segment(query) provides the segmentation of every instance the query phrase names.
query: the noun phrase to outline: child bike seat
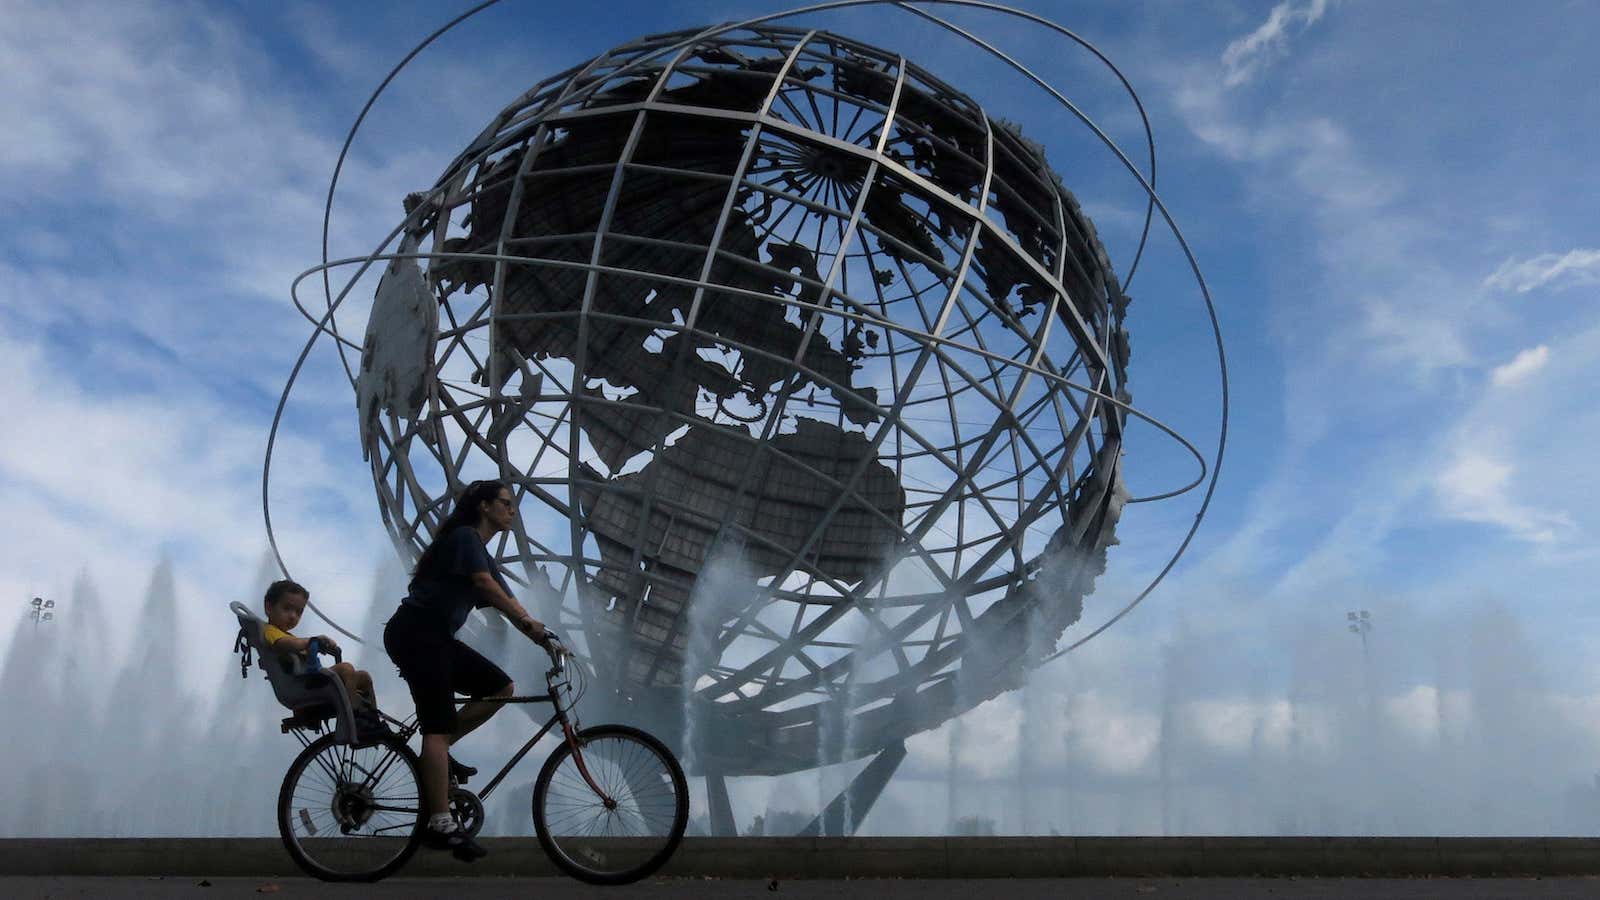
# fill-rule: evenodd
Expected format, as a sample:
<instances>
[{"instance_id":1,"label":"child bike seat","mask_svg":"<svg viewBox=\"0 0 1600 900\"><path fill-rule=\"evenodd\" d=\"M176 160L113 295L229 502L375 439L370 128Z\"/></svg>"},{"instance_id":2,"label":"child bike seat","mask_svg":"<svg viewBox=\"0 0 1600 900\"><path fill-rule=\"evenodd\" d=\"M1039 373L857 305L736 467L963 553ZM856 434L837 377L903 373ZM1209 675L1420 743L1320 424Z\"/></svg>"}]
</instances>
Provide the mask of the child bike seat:
<instances>
[{"instance_id":1,"label":"child bike seat","mask_svg":"<svg viewBox=\"0 0 1600 900\"><path fill-rule=\"evenodd\" d=\"M265 622L242 603L234 601L228 606L241 624L234 649L241 654L241 677L245 676L254 653L256 663L271 685L277 700L295 714L283 722L284 731L293 728L312 728L319 731L326 720L334 719L334 734L340 743L353 743L357 735L351 702L342 682L328 670L308 671L298 655L279 653L266 644L263 629Z\"/></svg>"}]
</instances>

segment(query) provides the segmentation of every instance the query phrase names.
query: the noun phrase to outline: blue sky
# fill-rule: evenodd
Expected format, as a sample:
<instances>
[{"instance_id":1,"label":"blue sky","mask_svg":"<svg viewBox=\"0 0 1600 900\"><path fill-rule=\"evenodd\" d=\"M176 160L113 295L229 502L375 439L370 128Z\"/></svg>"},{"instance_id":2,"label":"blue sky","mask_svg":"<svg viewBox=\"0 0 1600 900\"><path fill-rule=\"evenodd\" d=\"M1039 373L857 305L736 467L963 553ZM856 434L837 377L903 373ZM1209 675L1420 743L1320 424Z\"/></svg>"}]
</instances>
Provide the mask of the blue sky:
<instances>
[{"instance_id":1,"label":"blue sky","mask_svg":"<svg viewBox=\"0 0 1600 900\"><path fill-rule=\"evenodd\" d=\"M1491 620L1518 631L1543 700L1579 749L1562 759L1562 776L1581 777L1600 742L1600 619L1593 602L1600 500L1592 459L1600 428L1593 395L1600 381L1599 61L1586 41L1600 26L1600 7L1585 3L1239 1L1205 3L1027 3L1100 45L1140 92L1156 131L1161 195L1185 231L1217 299L1233 374L1233 428L1217 498L1188 558L1152 599L1071 665L1105 676L1097 702L1124 749L1147 745L1161 647L1205 647L1190 704L1230 703L1258 728L1313 655L1353 667L1358 649L1341 630L1345 609L1373 608L1398 730L1418 690L1446 695L1445 661L1477 645L1458 635ZM212 645L226 645L225 601L253 595L265 539L259 514L259 463L274 402L307 330L287 297L290 278L316 262L322 198L346 127L388 67L464 4L51 3L5 0L0 5L0 201L10 223L0 239L0 481L0 602L66 592L83 569L102 586L144 585L157 557L173 559L185 619L177 628ZM775 3L534 3L506 0L427 50L379 104L353 149L334 209L332 255L368 253L399 218L401 197L426 185L497 110L538 79L640 34L778 10ZM355 437L353 403L331 351L323 348L296 393L278 455L273 510L289 562L335 611L363 618L376 564L389 553ZM1140 187L1037 90L902 13L872 9L804 20L903 52L1038 138L1098 225L1119 268L1131 257L1142 207ZM1135 401L1209 451L1216 439L1216 368L1199 296L1171 237L1159 233L1131 289ZM949 17L976 27L1053 81L1141 161L1138 123L1115 81L1081 50L1012 21L958 9ZM1085 622L1100 622L1154 573L1195 512L1193 496L1133 510ZM1127 475L1137 494L1188 479L1184 458L1147 428L1131 443ZM1006 728L1002 702L974 714L972 729ZM19 619L0 615L0 647Z\"/></svg>"}]
</instances>

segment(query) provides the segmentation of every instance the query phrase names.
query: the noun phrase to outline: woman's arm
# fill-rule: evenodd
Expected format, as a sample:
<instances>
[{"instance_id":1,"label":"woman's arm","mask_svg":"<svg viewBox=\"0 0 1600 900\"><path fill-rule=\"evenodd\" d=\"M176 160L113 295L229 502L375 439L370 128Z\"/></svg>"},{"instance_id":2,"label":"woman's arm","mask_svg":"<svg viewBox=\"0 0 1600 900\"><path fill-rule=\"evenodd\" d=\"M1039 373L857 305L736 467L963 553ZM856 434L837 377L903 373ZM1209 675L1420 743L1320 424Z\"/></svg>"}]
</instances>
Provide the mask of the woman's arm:
<instances>
[{"instance_id":1,"label":"woman's arm","mask_svg":"<svg viewBox=\"0 0 1600 900\"><path fill-rule=\"evenodd\" d=\"M536 642L543 643L546 638L545 626L529 614L518 601L503 590L489 571L477 571L470 576L472 585L487 603L500 611L520 630L527 634Z\"/></svg>"}]
</instances>

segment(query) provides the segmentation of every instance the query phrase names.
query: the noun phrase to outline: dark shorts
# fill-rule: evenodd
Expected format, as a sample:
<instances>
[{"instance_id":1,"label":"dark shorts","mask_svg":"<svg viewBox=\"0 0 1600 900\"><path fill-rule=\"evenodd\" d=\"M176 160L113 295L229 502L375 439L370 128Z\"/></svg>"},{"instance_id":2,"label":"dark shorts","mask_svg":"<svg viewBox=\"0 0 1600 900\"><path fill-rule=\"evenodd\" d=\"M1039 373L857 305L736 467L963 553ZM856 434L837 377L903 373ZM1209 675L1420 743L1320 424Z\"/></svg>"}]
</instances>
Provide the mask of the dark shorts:
<instances>
[{"instance_id":1,"label":"dark shorts","mask_svg":"<svg viewBox=\"0 0 1600 900\"><path fill-rule=\"evenodd\" d=\"M496 694L512 682L510 677L496 665L450 634L445 625L421 610L403 604L387 624L384 633L384 647L408 684L416 707L420 730L424 734L453 734L457 728L457 711L454 694L463 694L474 699Z\"/></svg>"}]
</instances>

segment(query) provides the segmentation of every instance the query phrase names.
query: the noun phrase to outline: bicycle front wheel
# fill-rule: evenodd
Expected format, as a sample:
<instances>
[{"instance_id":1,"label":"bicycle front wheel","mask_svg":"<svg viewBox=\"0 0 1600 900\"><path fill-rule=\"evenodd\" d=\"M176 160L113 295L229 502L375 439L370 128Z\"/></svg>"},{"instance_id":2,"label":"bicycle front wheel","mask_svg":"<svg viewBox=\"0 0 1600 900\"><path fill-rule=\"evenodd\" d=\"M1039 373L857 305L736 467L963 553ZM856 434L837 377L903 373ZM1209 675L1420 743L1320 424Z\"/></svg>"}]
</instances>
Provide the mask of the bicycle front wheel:
<instances>
[{"instance_id":1,"label":"bicycle front wheel","mask_svg":"<svg viewBox=\"0 0 1600 900\"><path fill-rule=\"evenodd\" d=\"M358 748L336 742L331 733L311 743L291 764L279 794L278 819L281 838L292 859L307 873L324 881L376 881L392 873L407 861L420 844L425 819L417 758L408 746L392 735L371 746Z\"/></svg>"},{"instance_id":2,"label":"bicycle front wheel","mask_svg":"<svg viewBox=\"0 0 1600 900\"><path fill-rule=\"evenodd\" d=\"M659 869L678 847L686 826L689 806L687 783L680 765L664 743L640 729L619 725L600 725L579 732L577 753L570 742L563 742L545 763L535 784L532 807L535 829L542 846L559 868L581 881L597 884L624 884L639 880Z\"/></svg>"}]
</instances>

